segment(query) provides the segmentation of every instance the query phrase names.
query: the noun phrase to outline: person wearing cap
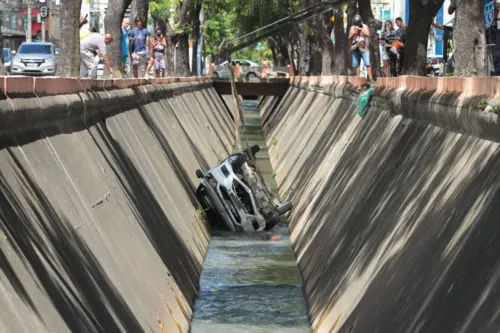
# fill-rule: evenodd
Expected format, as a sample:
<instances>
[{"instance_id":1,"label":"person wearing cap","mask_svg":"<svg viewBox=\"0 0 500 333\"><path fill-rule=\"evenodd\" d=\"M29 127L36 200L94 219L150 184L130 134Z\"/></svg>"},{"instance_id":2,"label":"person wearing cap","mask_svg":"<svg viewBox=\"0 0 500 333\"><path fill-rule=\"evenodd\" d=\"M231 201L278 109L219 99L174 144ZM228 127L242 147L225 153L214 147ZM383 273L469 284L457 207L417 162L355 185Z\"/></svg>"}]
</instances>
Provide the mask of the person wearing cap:
<instances>
[{"instance_id":1,"label":"person wearing cap","mask_svg":"<svg viewBox=\"0 0 500 333\"><path fill-rule=\"evenodd\" d=\"M363 21L360 15L356 14L353 19L353 24L350 29L349 34L349 39L351 43L352 65L355 70L356 76L360 76L360 64L362 59L367 71L368 77L368 81L372 82L372 72L370 64L369 37L371 36L370 31L367 25L363 23Z\"/></svg>"}]
</instances>

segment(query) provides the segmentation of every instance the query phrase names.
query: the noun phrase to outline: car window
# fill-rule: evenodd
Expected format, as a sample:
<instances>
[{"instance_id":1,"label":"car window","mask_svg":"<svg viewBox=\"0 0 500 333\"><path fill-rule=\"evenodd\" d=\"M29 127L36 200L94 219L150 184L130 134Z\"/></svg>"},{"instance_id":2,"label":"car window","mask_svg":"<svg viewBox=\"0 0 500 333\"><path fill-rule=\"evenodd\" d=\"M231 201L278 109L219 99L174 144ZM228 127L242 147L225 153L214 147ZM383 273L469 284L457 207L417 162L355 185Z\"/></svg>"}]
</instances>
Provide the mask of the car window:
<instances>
[{"instance_id":1,"label":"car window","mask_svg":"<svg viewBox=\"0 0 500 333\"><path fill-rule=\"evenodd\" d=\"M251 66L251 65L248 61L242 60L244 61L240 61L240 66Z\"/></svg>"},{"instance_id":2,"label":"car window","mask_svg":"<svg viewBox=\"0 0 500 333\"><path fill-rule=\"evenodd\" d=\"M10 49L3 49L3 55L4 59L6 58L10 58Z\"/></svg>"},{"instance_id":3,"label":"car window","mask_svg":"<svg viewBox=\"0 0 500 333\"><path fill-rule=\"evenodd\" d=\"M19 49L19 54L52 54L52 52L51 45L41 44L22 44Z\"/></svg>"}]
</instances>

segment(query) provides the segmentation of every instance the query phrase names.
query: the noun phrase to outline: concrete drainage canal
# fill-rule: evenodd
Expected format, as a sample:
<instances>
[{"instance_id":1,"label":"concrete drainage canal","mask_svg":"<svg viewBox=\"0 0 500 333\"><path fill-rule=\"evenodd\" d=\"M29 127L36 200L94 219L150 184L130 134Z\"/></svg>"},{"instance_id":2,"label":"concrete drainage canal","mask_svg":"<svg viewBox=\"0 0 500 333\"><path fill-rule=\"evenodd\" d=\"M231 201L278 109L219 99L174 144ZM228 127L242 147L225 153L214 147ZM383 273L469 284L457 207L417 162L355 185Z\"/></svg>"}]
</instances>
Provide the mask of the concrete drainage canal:
<instances>
[{"instance_id":1,"label":"concrete drainage canal","mask_svg":"<svg viewBox=\"0 0 500 333\"><path fill-rule=\"evenodd\" d=\"M251 333L276 332L311 332L300 279L288 234L287 223L280 223L270 231L253 233L214 232L201 275L199 296L196 301L191 333L222 332L247 332ZM276 188L264 138L260 128L258 100L244 100L245 116L250 144L258 144L262 149L257 155L257 164L271 190L276 194Z\"/></svg>"}]
</instances>

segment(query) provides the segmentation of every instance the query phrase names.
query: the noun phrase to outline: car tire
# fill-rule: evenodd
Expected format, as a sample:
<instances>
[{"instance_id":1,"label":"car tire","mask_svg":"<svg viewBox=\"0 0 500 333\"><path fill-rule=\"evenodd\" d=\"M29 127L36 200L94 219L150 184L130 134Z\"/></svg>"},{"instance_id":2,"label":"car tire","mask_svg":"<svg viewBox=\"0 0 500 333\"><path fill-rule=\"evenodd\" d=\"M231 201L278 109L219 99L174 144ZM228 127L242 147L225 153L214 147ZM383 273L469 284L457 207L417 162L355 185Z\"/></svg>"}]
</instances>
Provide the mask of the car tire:
<instances>
[{"instance_id":1,"label":"car tire","mask_svg":"<svg viewBox=\"0 0 500 333\"><path fill-rule=\"evenodd\" d=\"M269 214L266 219L266 225L264 229L266 231L268 231L274 228L280 221L280 218L278 214L279 213L273 212Z\"/></svg>"},{"instance_id":2,"label":"car tire","mask_svg":"<svg viewBox=\"0 0 500 333\"><path fill-rule=\"evenodd\" d=\"M204 173L199 169L196 170L196 175L199 179L203 179L204 177Z\"/></svg>"},{"instance_id":3,"label":"car tire","mask_svg":"<svg viewBox=\"0 0 500 333\"><path fill-rule=\"evenodd\" d=\"M219 74L216 72L213 73L213 78L216 79L220 78Z\"/></svg>"},{"instance_id":4,"label":"car tire","mask_svg":"<svg viewBox=\"0 0 500 333\"><path fill-rule=\"evenodd\" d=\"M247 74L246 78L257 78L257 74L253 72L251 72Z\"/></svg>"}]
</instances>

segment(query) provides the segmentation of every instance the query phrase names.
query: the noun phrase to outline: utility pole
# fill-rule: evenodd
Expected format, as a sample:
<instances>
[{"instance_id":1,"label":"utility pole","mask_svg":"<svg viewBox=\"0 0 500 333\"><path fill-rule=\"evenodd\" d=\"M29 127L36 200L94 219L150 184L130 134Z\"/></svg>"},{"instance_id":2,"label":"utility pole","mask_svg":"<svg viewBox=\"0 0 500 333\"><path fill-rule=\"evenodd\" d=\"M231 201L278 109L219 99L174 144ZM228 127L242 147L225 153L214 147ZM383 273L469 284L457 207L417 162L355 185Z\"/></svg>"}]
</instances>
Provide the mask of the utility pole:
<instances>
[{"instance_id":1,"label":"utility pole","mask_svg":"<svg viewBox=\"0 0 500 333\"><path fill-rule=\"evenodd\" d=\"M46 41L46 36L45 36L46 34L45 19L42 19L41 22L41 41L44 42Z\"/></svg>"},{"instance_id":2,"label":"utility pole","mask_svg":"<svg viewBox=\"0 0 500 333\"><path fill-rule=\"evenodd\" d=\"M28 0L27 3L27 21L26 40L27 42L31 42L32 40L32 5L31 1L33 0Z\"/></svg>"}]
</instances>

